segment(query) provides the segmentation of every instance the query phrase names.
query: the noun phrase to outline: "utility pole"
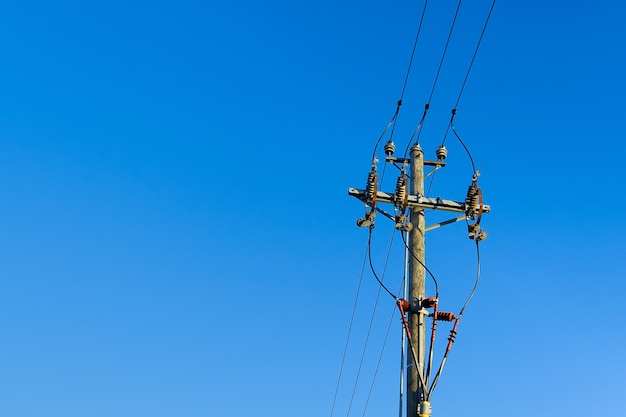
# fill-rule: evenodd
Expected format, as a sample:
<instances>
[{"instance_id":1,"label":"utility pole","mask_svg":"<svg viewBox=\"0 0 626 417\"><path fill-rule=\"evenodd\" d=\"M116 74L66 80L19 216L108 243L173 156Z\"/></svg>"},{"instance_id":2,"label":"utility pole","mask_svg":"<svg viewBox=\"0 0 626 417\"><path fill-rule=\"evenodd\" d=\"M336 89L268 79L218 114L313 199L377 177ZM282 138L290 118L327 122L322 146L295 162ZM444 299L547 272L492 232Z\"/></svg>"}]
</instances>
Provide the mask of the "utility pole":
<instances>
[{"instance_id":1,"label":"utility pole","mask_svg":"<svg viewBox=\"0 0 626 417\"><path fill-rule=\"evenodd\" d=\"M409 210L412 227L409 233L409 247L412 254L409 258L409 300L410 306L408 323L410 331L415 340L411 343L415 354L415 360L413 354L408 354L407 387L407 415L411 417L413 410L418 410L418 415L429 415L430 404L421 404L420 398L424 397L423 387L419 380L424 381L425 375L425 353L426 347L425 334L425 317L422 313L421 301L426 298L425 279L425 218L424 209L410 205ZM410 194L420 196L424 195L424 164L423 151L417 142L410 150L410 171L409 184Z\"/></svg>"},{"instance_id":2,"label":"utility pole","mask_svg":"<svg viewBox=\"0 0 626 417\"><path fill-rule=\"evenodd\" d=\"M361 227L369 227L371 232L377 212L395 222L395 228L407 233L409 254L408 261L408 301L395 297L402 314L408 313L408 347L406 377L407 390L406 397L406 417L427 417L431 416L430 394L436 382L427 381L432 355L429 351L429 367L426 366L426 317L436 320L451 321L455 316L451 313L431 313L426 309L439 302L436 298L426 298L425 237L426 232L459 221L468 221L468 238L478 241L485 239L487 234L480 227L480 216L490 211L490 207L482 203L482 192L477 184L478 172L475 172L464 202L424 197L424 179L435 171L444 167L447 154L446 148L442 145L436 150L437 160L425 160L421 147L416 143L410 148L410 158L397 158L392 156L396 146L390 140L385 146L386 160L401 170L394 194L378 190L378 176L376 170L377 158L373 162L365 190L349 188L348 194L364 202L367 207L365 217L357 220L357 225ZM428 226L426 227L424 209L439 210L456 213L458 217ZM379 207L383 203L392 204L397 214L393 216ZM432 171L425 175L424 166L432 167ZM448 351L454 338L452 335L448 345ZM409 166L409 177L404 171ZM408 220L404 214L408 208ZM469 220L476 220L472 225Z\"/></svg>"}]
</instances>

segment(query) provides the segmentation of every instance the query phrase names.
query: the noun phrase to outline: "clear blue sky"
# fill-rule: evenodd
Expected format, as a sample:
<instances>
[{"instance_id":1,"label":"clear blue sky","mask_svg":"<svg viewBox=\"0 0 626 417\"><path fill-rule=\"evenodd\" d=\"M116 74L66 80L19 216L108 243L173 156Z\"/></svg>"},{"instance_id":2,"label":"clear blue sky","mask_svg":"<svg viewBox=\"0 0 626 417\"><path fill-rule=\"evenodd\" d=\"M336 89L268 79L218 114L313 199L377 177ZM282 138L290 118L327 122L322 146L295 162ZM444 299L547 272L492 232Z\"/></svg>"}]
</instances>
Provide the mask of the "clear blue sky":
<instances>
[{"instance_id":1,"label":"clear blue sky","mask_svg":"<svg viewBox=\"0 0 626 417\"><path fill-rule=\"evenodd\" d=\"M2 417L158 417L329 416L367 237L355 224L363 205L347 196L347 187L363 187L374 143L396 108L423 2L399 1L214 1L144 2L115 0L104 2L5 1L0 9L0 411ZM448 365L433 399L434 416L557 416L590 412L607 417L626 415L623 306L626 300L624 163L626 151L623 123L626 63L626 6L616 1L499 1L458 109L456 126L482 170L481 185L493 212L482 220L490 236L481 246L482 276L478 293L466 313ZM490 0L464 3L420 142L430 158L440 142ZM396 133L397 145L403 147L422 112L456 1L433 2L421 39ZM454 311L471 286L475 270L474 250L461 222L428 236L427 260ZM366 416L397 415L399 319L396 315ZM366 272L355 327L334 416L346 416L360 350L377 286ZM372 373L393 307L391 299L381 299L351 416L361 416ZM463 199L471 172L461 146L450 140L450 167L437 174L434 190L446 198ZM379 268L392 227L380 218L375 233ZM389 269L389 279L398 279L398 269Z\"/></svg>"}]
</instances>

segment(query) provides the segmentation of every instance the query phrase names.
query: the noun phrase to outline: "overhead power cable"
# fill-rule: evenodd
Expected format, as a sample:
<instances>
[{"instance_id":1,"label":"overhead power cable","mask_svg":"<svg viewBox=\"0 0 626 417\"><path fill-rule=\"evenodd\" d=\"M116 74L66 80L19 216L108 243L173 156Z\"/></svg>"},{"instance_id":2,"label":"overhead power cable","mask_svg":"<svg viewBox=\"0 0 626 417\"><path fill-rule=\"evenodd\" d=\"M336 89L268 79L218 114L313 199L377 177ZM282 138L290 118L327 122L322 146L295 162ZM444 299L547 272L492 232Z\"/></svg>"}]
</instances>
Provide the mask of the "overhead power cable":
<instances>
[{"instance_id":1,"label":"overhead power cable","mask_svg":"<svg viewBox=\"0 0 626 417\"><path fill-rule=\"evenodd\" d=\"M413 62L417 45L421 31L428 3L428 0L425 0L423 9L415 39L413 46L412 51L407 70L406 74L401 93L400 100L402 100L408 83L409 77Z\"/></svg>"},{"instance_id":2,"label":"overhead power cable","mask_svg":"<svg viewBox=\"0 0 626 417\"><path fill-rule=\"evenodd\" d=\"M458 315L459 319L461 317L465 309L472 299L475 293L479 283L480 279L481 271L480 250L479 246L479 242L477 239L475 242L476 246L477 262L477 272L474 286L468 298L463 306L460 311Z\"/></svg>"},{"instance_id":3,"label":"overhead power cable","mask_svg":"<svg viewBox=\"0 0 626 417\"><path fill-rule=\"evenodd\" d=\"M380 142L391 126L390 141L393 137L398 115L401 106L403 102L403 98L405 93L413 63L416 49L421 31L428 3L428 0L425 0L417 31L405 77L401 91L400 97L397 103L396 111L385 129L378 139L375 145L372 157L373 161L375 157L377 148Z\"/></svg>"},{"instance_id":4,"label":"overhead power cable","mask_svg":"<svg viewBox=\"0 0 626 417\"><path fill-rule=\"evenodd\" d=\"M353 325L357 306L365 269L366 264L368 255L368 249L366 248L362 265L361 272L358 283L357 288L356 294L351 316L348 330L345 344L341 361L340 369L332 404L330 415L330 417L333 417L335 407L343 371Z\"/></svg>"},{"instance_id":5,"label":"overhead power cable","mask_svg":"<svg viewBox=\"0 0 626 417\"><path fill-rule=\"evenodd\" d=\"M412 135L410 138L404 153L404 158L406 158L409 149L415 137L415 142L418 143L424 121L434 94L438 80L446 55L451 38L459 12L463 0L459 0L444 48L442 54L427 103L426 103L422 117Z\"/></svg>"},{"instance_id":6,"label":"overhead power cable","mask_svg":"<svg viewBox=\"0 0 626 417\"><path fill-rule=\"evenodd\" d=\"M373 274L374 274L380 285L378 289L367 332L361 355L359 364L350 400L347 412L347 416L349 417L355 395L367 349L375 316L376 314L381 288L389 291L384 285L375 272L373 267L370 253L371 241L371 233L372 229L370 229L370 235L368 239L368 255ZM382 274L383 280L386 273L387 268L393 245L393 242L395 234L395 229L393 234L392 234ZM390 293L395 299L396 297Z\"/></svg>"},{"instance_id":7,"label":"overhead power cable","mask_svg":"<svg viewBox=\"0 0 626 417\"><path fill-rule=\"evenodd\" d=\"M459 103L467 81L479 49L487 27L493 10L496 2L496 0L493 1L484 24L483 28L473 55L467 71L461 88L456 102L454 108L457 108Z\"/></svg>"},{"instance_id":8,"label":"overhead power cable","mask_svg":"<svg viewBox=\"0 0 626 417\"><path fill-rule=\"evenodd\" d=\"M414 259L422 266L431 277L433 280L435 287L436 298L439 298L439 293L438 284L437 280L434 275L430 270L425 264L425 263L420 260L411 249L408 244L405 236L403 231L402 236L402 237L405 247L412 257Z\"/></svg>"},{"instance_id":9,"label":"overhead power cable","mask_svg":"<svg viewBox=\"0 0 626 417\"><path fill-rule=\"evenodd\" d=\"M372 230L370 227L369 231L367 247L368 256L369 260L369 264L372 272L375 278L378 282L381 287L393 298L397 301L398 299L384 284L377 274L373 265L371 254L371 246Z\"/></svg>"},{"instance_id":10,"label":"overhead power cable","mask_svg":"<svg viewBox=\"0 0 626 417\"><path fill-rule=\"evenodd\" d=\"M497 0L493 0L490 8L488 13L476 46L466 73L461 87L456 101L453 110L453 114L445 134L442 142L442 146L444 145L449 131L451 127L453 119L459 104L466 85L471 71L477 55L479 50L491 16Z\"/></svg>"},{"instance_id":11,"label":"overhead power cable","mask_svg":"<svg viewBox=\"0 0 626 417\"><path fill-rule=\"evenodd\" d=\"M375 381L381 364L384 352L388 339L390 331L391 330L396 309L394 305L392 313L383 342L379 356L376 365L370 386L363 410L362 417L366 417L365 416L374 386Z\"/></svg>"},{"instance_id":12,"label":"overhead power cable","mask_svg":"<svg viewBox=\"0 0 626 417\"><path fill-rule=\"evenodd\" d=\"M451 347L456 335L456 331L460 320L466 308L472 299L478 286L480 279L481 271L480 256L479 241L475 240L477 256L477 272L474 286L468 298L456 317L455 321L448 340L448 344L441 363L426 396L427 400L429 400L445 366Z\"/></svg>"},{"instance_id":13,"label":"overhead power cable","mask_svg":"<svg viewBox=\"0 0 626 417\"><path fill-rule=\"evenodd\" d=\"M434 94L435 89L445 58L454 28L459 12L461 6L462 0L459 0L455 13L450 29L444 49L442 55L436 75L433 84L429 98L427 103L430 103Z\"/></svg>"}]
</instances>

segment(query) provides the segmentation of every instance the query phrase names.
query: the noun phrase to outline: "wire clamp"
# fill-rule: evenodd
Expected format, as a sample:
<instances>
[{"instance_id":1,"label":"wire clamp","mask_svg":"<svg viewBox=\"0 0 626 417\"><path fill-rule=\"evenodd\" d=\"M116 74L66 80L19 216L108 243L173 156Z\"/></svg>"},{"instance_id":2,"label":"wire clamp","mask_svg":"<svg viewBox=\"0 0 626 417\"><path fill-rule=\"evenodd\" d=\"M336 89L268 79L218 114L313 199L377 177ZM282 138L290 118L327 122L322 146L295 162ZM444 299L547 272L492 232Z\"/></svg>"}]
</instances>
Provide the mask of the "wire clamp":
<instances>
[{"instance_id":1,"label":"wire clamp","mask_svg":"<svg viewBox=\"0 0 626 417\"><path fill-rule=\"evenodd\" d=\"M421 417L429 417L432 413L432 408L429 401L422 401L418 406L418 416Z\"/></svg>"}]
</instances>

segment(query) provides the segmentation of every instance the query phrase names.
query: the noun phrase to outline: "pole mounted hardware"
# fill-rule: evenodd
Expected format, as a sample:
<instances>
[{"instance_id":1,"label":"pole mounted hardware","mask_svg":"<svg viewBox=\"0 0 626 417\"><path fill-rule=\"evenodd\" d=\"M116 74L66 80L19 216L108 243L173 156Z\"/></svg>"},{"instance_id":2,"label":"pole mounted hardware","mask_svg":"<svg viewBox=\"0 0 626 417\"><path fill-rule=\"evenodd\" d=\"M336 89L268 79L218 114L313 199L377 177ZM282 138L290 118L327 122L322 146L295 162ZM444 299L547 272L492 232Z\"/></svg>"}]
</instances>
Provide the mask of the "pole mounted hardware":
<instances>
[{"instance_id":1,"label":"pole mounted hardware","mask_svg":"<svg viewBox=\"0 0 626 417\"><path fill-rule=\"evenodd\" d=\"M490 206L483 203L482 191L478 185L479 171L474 173L464 201L459 201L428 197L424 195L424 178L445 166L448 151L443 144L436 149L436 161L424 160L422 148L416 143L410 148L410 158L397 158L393 156L395 145L390 139L384 146L385 162L393 165L400 170L393 193L383 191L379 189L376 157L375 156L364 189L348 188L348 194L363 202L365 207L365 216L357 220L357 226L373 229L376 213L381 213L394 223L394 227L408 235L407 251L412 255L408 258L408 289L407 300L397 297L396 302L402 317L402 322L412 354L408 356L408 363L406 368L407 400L407 417L429 417L432 413L430 396L439 378L455 337L458 324L463 310L458 314L438 310L438 297L426 297L425 232L463 220L467 221L469 238L478 242L484 240L487 235L480 225L483 214L490 212ZM449 338L444 358L432 381L429 381L433 362L433 350L437 322L454 322ZM457 217L426 227L425 222L425 209L457 213ZM433 320L430 335L430 350L426 349L426 319ZM380 207L386 204L390 204L394 214L388 213ZM424 174L424 166L434 167L428 174Z\"/></svg>"}]
</instances>

